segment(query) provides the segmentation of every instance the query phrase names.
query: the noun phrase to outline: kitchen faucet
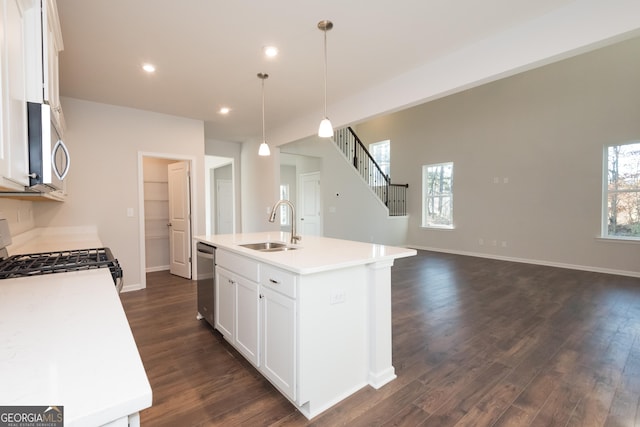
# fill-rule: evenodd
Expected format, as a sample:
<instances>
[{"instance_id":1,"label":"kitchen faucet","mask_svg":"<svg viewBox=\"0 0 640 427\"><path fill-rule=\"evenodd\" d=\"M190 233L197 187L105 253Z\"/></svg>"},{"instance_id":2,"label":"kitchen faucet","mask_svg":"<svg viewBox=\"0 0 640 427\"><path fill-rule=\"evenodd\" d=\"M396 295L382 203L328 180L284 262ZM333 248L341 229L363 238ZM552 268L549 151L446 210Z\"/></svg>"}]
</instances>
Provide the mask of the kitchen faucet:
<instances>
[{"instance_id":1,"label":"kitchen faucet","mask_svg":"<svg viewBox=\"0 0 640 427\"><path fill-rule=\"evenodd\" d=\"M269 222L274 223L277 212L279 206L284 204L290 207L291 213L291 241L290 239L291 244L295 244L303 238L300 236L296 235L296 223L295 208L293 204L287 200L283 199L278 201L273 205L269 218Z\"/></svg>"}]
</instances>

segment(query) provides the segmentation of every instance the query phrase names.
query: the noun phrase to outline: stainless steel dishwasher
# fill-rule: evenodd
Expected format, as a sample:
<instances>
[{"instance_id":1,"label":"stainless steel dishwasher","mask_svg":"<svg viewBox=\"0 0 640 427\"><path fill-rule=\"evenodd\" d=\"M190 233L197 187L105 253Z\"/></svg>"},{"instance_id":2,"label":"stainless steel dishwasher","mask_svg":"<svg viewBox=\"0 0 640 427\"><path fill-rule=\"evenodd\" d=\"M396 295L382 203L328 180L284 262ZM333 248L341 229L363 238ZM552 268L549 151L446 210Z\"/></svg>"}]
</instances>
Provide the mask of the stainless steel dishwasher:
<instances>
[{"instance_id":1,"label":"stainless steel dishwasher","mask_svg":"<svg viewBox=\"0 0 640 427\"><path fill-rule=\"evenodd\" d=\"M197 319L204 319L214 328L214 322L215 292L214 288L215 278L215 247L198 241L196 246L197 254L197 308L198 312Z\"/></svg>"}]
</instances>

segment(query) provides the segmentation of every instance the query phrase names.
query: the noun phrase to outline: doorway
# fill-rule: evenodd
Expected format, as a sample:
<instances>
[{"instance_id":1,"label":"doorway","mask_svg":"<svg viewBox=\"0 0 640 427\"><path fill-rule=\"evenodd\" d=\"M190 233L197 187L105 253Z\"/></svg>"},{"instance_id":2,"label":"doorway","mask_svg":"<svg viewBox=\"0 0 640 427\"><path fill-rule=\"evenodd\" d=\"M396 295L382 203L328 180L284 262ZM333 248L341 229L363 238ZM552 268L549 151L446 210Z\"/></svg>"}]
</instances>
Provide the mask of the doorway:
<instances>
[{"instance_id":1,"label":"doorway","mask_svg":"<svg viewBox=\"0 0 640 427\"><path fill-rule=\"evenodd\" d=\"M236 229L235 194L234 167L234 158L205 155L205 213L206 219L205 230L207 235L216 234L224 234L235 233Z\"/></svg>"},{"instance_id":2,"label":"doorway","mask_svg":"<svg viewBox=\"0 0 640 427\"><path fill-rule=\"evenodd\" d=\"M286 188L290 201L296 206L297 218L297 228L302 235L310 235L323 236L322 200L321 179L322 159L317 157L281 152L280 161L280 181L281 195ZM283 231L288 230L289 224L282 226Z\"/></svg>"},{"instance_id":3,"label":"doorway","mask_svg":"<svg viewBox=\"0 0 640 427\"><path fill-rule=\"evenodd\" d=\"M320 172L299 174L299 182L298 186L299 190L298 198L299 202L298 229L302 235L307 235L322 236L321 206L320 179Z\"/></svg>"},{"instance_id":4,"label":"doorway","mask_svg":"<svg viewBox=\"0 0 640 427\"><path fill-rule=\"evenodd\" d=\"M192 244L191 239L193 226L191 220L193 193L192 183L194 159L185 156L148 153L139 153L138 159L139 171L139 212L140 232L139 241L141 269L145 273L168 270L177 275L190 279L192 275L192 264L191 260ZM142 288L146 287L146 273L141 276Z\"/></svg>"}]
</instances>

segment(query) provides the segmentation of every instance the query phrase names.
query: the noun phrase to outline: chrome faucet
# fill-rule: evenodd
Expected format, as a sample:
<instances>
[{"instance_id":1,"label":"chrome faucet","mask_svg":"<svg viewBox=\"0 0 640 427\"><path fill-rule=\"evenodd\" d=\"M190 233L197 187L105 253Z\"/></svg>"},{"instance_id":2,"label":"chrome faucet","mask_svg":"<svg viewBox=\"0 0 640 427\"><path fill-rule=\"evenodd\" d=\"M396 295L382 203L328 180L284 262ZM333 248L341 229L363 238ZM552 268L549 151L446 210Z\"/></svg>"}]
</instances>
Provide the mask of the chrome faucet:
<instances>
[{"instance_id":1,"label":"chrome faucet","mask_svg":"<svg viewBox=\"0 0 640 427\"><path fill-rule=\"evenodd\" d=\"M300 236L296 235L296 223L295 208L293 204L287 200L283 199L278 201L273 205L269 218L269 222L274 222L279 206L284 204L290 207L291 213L291 241L290 239L291 244L295 244L303 238Z\"/></svg>"}]
</instances>

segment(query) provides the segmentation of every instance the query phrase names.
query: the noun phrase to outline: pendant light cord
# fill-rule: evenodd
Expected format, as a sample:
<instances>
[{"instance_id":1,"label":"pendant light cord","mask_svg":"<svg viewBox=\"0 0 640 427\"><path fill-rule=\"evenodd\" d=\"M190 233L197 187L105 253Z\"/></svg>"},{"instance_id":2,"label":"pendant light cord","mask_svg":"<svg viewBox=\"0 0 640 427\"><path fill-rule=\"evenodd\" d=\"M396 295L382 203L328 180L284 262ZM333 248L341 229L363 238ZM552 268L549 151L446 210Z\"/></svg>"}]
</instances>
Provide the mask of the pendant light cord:
<instances>
[{"instance_id":1,"label":"pendant light cord","mask_svg":"<svg viewBox=\"0 0 640 427\"><path fill-rule=\"evenodd\" d=\"M257 77L261 79L261 83L262 103L262 130L263 142L266 143L265 119L265 97L264 82L269 76L268 74L264 73L259 73L258 72Z\"/></svg>"},{"instance_id":2,"label":"pendant light cord","mask_svg":"<svg viewBox=\"0 0 640 427\"><path fill-rule=\"evenodd\" d=\"M262 83L261 81L262 89L262 128L263 142L266 142L265 133L265 103L264 82L264 78L262 78Z\"/></svg>"},{"instance_id":3,"label":"pendant light cord","mask_svg":"<svg viewBox=\"0 0 640 427\"><path fill-rule=\"evenodd\" d=\"M322 32L324 32L324 117L327 118L327 31L326 29Z\"/></svg>"}]
</instances>

